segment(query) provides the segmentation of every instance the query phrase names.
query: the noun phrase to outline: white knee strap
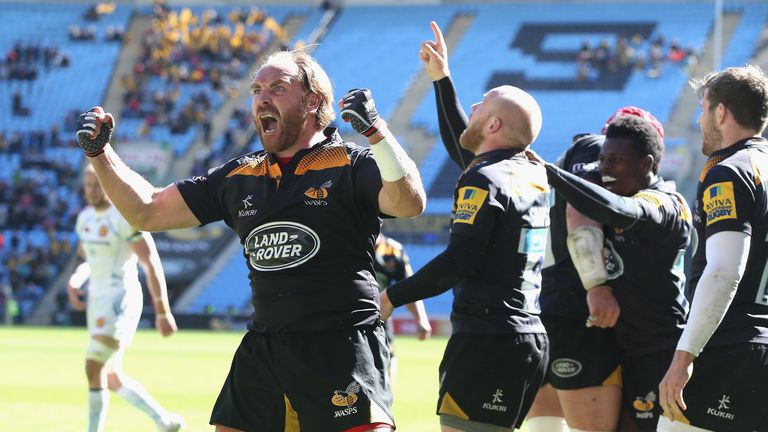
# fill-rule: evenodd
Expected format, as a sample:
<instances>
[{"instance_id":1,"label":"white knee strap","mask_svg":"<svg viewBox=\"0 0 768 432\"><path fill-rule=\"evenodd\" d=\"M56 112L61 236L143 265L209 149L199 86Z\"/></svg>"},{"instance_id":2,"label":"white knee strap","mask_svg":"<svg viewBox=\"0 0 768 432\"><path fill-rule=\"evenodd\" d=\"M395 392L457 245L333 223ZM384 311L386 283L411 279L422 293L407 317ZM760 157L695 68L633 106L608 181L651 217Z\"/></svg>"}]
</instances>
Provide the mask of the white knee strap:
<instances>
[{"instance_id":1,"label":"white knee strap","mask_svg":"<svg viewBox=\"0 0 768 432\"><path fill-rule=\"evenodd\" d=\"M565 419L561 417L551 416L539 416L526 419L527 432L568 432L569 430Z\"/></svg>"},{"instance_id":2,"label":"white knee strap","mask_svg":"<svg viewBox=\"0 0 768 432\"><path fill-rule=\"evenodd\" d=\"M667 416L660 416L657 428L657 432L713 432L706 429L701 428L680 422L670 420Z\"/></svg>"},{"instance_id":3,"label":"white knee strap","mask_svg":"<svg viewBox=\"0 0 768 432\"><path fill-rule=\"evenodd\" d=\"M86 352L86 359L92 360L104 364L110 359L118 349L105 344L98 340L92 338L89 343Z\"/></svg>"},{"instance_id":4,"label":"white knee strap","mask_svg":"<svg viewBox=\"0 0 768 432\"><path fill-rule=\"evenodd\" d=\"M592 431L584 430L580 429L570 428L570 432L614 432L612 431Z\"/></svg>"}]
</instances>

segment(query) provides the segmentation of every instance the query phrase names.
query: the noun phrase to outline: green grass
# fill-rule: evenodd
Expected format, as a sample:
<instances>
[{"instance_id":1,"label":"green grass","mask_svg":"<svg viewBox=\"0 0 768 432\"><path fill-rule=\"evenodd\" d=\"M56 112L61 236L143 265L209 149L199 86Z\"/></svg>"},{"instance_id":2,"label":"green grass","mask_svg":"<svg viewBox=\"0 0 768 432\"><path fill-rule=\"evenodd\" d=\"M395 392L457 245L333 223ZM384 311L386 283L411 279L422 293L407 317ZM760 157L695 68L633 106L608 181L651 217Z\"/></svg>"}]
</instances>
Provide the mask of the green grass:
<instances>
[{"instance_id":1,"label":"green grass","mask_svg":"<svg viewBox=\"0 0 768 432\"><path fill-rule=\"evenodd\" d=\"M84 371L84 353L88 336L85 329L0 327L0 429L7 431L33 430L38 431L83 432L87 424L86 414L87 388ZM210 411L229 368L231 357L243 334L235 332L215 332L183 331L165 340L155 332L147 330L138 333L124 360L124 371L145 385L154 397L169 410L182 414L187 422L186 431L213 431L208 422ZM438 367L447 338L435 338L423 342L407 337L398 337L397 344L399 367L394 387L395 397L394 411L399 431L412 432L439 432L438 418L434 413L437 395ZM154 425L147 417L113 394L107 418L106 430L110 432L154 431Z\"/></svg>"}]
</instances>

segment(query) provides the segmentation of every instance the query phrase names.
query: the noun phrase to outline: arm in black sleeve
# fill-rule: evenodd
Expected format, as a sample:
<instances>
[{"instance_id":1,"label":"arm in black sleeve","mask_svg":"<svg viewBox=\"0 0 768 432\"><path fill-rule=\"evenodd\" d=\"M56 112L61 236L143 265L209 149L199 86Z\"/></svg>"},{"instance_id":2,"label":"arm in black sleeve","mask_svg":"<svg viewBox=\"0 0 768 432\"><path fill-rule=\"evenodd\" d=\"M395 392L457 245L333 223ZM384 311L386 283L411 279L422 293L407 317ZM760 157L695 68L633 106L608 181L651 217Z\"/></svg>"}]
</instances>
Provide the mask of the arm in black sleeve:
<instances>
[{"instance_id":1,"label":"arm in black sleeve","mask_svg":"<svg viewBox=\"0 0 768 432\"><path fill-rule=\"evenodd\" d=\"M566 201L582 214L603 224L619 228L626 229L631 227L640 220L643 215L642 209L636 200L618 195L566 171L559 168L547 162L546 166L548 181Z\"/></svg>"},{"instance_id":2,"label":"arm in black sleeve","mask_svg":"<svg viewBox=\"0 0 768 432\"><path fill-rule=\"evenodd\" d=\"M468 120L466 115L463 110L450 77L446 77L433 83L435 89L436 103L438 111L438 115L439 127L442 141L450 157L461 169L465 169L474 157L474 154L460 147L459 138L462 132L467 128Z\"/></svg>"},{"instance_id":3,"label":"arm in black sleeve","mask_svg":"<svg viewBox=\"0 0 768 432\"><path fill-rule=\"evenodd\" d=\"M482 252L486 246L488 240L464 235L452 234L448 247L442 252L410 277L403 280L389 287L386 291L390 301L396 307L441 294L449 289L473 272L483 256Z\"/></svg>"}]
</instances>

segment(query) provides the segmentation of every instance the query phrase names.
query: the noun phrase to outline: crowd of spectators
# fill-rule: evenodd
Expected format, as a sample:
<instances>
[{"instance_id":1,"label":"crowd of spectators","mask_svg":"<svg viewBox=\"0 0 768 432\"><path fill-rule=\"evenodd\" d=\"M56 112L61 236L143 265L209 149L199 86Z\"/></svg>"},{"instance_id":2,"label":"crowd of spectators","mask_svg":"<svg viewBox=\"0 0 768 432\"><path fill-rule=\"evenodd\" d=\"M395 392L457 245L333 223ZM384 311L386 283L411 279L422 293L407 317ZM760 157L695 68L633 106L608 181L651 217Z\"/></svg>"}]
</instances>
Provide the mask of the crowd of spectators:
<instances>
[{"instance_id":1,"label":"crowd of spectators","mask_svg":"<svg viewBox=\"0 0 768 432\"><path fill-rule=\"evenodd\" d=\"M41 72L41 67L44 71L54 67L69 67L71 61L69 54L60 50L57 46L47 46L36 43L23 44L17 41L6 54L4 59L0 60L0 80L35 80Z\"/></svg>"},{"instance_id":2,"label":"crowd of spectators","mask_svg":"<svg viewBox=\"0 0 768 432\"><path fill-rule=\"evenodd\" d=\"M221 141L203 149L197 154L190 174L193 175L201 175L207 173L208 169L222 164L231 158L235 156L237 145L250 138L246 136L253 118L248 110L237 108L234 112L228 126L222 136Z\"/></svg>"},{"instance_id":3,"label":"crowd of spectators","mask_svg":"<svg viewBox=\"0 0 768 432\"><path fill-rule=\"evenodd\" d=\"M120 77L125 90L122 117L145 119L142 133L155 126L169 126L172 133L185 133L192 124L207 126L210 131L210 116L214 103L211 97L214 92L225 98L232 96L236 90L233 83L247 74L250 66L269 41L270 33L284 39L284 31L277 22L258 7L243 9L236 7L224 16L214 9L207 9L197 16L188 8L173 10L158 2L154 7L151 27L142 39L142 51L131 73ZM181 95L183 84L203 84L204 86L188 98Z\"/></svg>"},{"instance_id":4,"label":"crowd of spectators","mask_svg":"<svg viewBox=\"0 0 768 432\"><path fill-rule=\"evenodd\" d=\"M576 57L579 64L579 78L583 80L589 79L595 71L606 71L614 73L620 70L632 69L645 72L648 77L656 78L662 75L662 67L665 63L674 64L683 64L688 67L695 65L697 58L693 49L682 47L678 41L674 40L668 43L663 35L659 35L652 41L647 41L638 33L629 38L622 36L618 37L613 46L605 39L601 40L596 47L592 47L589 41L584 40Z\"/></svg>"},{"instance_id":5,"label":"crowd of spectators","mask_svg":"<svg viewBox=\"0 0 768 432\"><path fill-rule=\"evenodd\" d=\"M4 313L0 313L4 321L6 312L15 323L24 323L32 314L45 293L46 289L60 273L74 252L74 246L70 238L61 238L53 229L46 233L48 237L46 244L40 245L34 245L29 242L22 246L19 232L12 232L9 239L5 239L5 246L1 255L4 263L0 277L0 288ZM9 301L14 307L8 307Z\"/></svg>"},{"instance_id":6,"label":"crowd of spectators","mask_svg":"<svg viewBox=\"0 0 768 432\"><path fill-rule=\"evenodd\" d=\"M0 131L0 155L18 155L20 163L4 166L0 176L0 263L0 291L2 316L10 309L13 321L21 323L28 319L48 287L60 273L72 255L74 247L71 237L77 214L83 203L79 193L77 164L51 155L46 149L76 148L75 139L62 139L57 125L47 130L7 133Z\"/></svg>"}]
</instances>

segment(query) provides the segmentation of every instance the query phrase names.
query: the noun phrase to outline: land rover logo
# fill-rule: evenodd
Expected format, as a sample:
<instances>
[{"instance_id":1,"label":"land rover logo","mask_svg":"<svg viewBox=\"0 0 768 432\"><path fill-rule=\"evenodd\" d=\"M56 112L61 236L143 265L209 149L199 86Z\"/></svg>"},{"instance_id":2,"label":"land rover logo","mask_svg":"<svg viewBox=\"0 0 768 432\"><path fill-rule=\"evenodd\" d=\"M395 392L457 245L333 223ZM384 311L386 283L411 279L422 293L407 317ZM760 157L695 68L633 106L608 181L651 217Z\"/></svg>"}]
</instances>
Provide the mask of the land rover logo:
<instances>
[{"instance_id":1,"label":"land rover logo","mask_svg":"<svg viewBox=\"0 0 768 432\"><path fill-rule=\"evenodd\" d=\"M551 367L551 371L556 375L562 378L568 378L573 377L579 374L582 369L581 363L575 360L566 358L560 358L552 362Z\"/></svg>"},{"instance_id":2,"label":"land rover logo","mask_svg":"<svg viewBox=\"0 0 768 432\"><path fill-rule=\"evenodd\" d=\"M273 222L255 228L247 237L245 243L245 252L251 264L256 270L265 271L276 271L299 266L313 257L318 251L320 247L320 239L314 231L303 225L291 222Z\"/></svg>"}]
</instances>

